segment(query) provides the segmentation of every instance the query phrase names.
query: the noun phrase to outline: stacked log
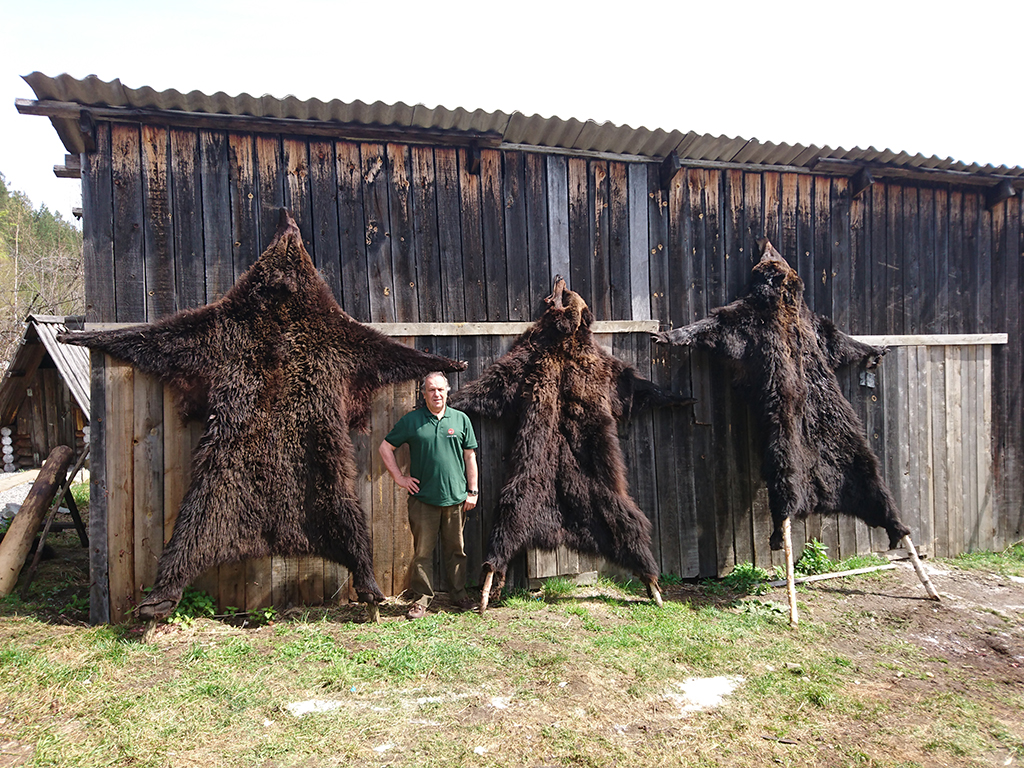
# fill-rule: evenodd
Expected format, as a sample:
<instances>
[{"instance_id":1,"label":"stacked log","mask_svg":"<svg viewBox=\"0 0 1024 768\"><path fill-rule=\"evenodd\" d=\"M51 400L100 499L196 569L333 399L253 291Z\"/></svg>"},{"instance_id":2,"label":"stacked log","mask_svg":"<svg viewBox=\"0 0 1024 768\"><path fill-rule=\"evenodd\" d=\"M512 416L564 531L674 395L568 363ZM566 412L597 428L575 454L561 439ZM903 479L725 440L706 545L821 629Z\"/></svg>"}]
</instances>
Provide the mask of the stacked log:
<instances>
[{"instance_id":1,"label":"stacked log","mask_svg":"<svg viewBox=\"0 0 1024 768\"><path fill-rule=\"evenodd\" d=\"M12 430L10 427L2 427L0 430L0 444L2 444L2 460L4 472L14 472L17 468L15 461L15 451L13 443Z\"/></svg>"},{"instance_id":2,"label":"stacked log","mask_svg":"<svg viewBox=\"0 0 1024 768\"><path fill-rule=\"evenodd\" d=\"M12 427L6 427L2 429L11 429L12 433L9 437L11 438L13 451L13 463L16 469L20 469L33 468L39 466L35 449L34 449L31 436L26 433L20 433L14 432Z\"/></svg>"}]
</instances>

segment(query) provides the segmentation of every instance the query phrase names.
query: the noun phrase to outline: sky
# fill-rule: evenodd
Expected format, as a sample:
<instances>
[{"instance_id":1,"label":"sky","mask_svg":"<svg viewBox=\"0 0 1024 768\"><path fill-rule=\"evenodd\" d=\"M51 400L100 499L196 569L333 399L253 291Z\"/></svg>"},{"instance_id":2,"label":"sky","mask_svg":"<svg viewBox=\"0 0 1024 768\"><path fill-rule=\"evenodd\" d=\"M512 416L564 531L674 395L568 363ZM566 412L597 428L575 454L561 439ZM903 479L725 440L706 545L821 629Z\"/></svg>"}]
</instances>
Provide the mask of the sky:
<instances>
[{"instance_id":1,"label":"sky","mask_svg":"<svg viewBox=\"0 0 1024 768\"><path fill-rule=\"evenodd\" d=\"M395 102L573 118L793 144L888 149L982 164L1024 166L1024 67L1017 48L1024 21L1023 2L926 3L903 0L732 2L525 0L516 3L292 0L180 0L164 3L111 0L0 0L3 47L0 62L0 169L8 185L69 219L81 200L79 181L55 178L51 167L64 163L64 148L46 117L18 115L14 99L35 97L21 76L34 72L120 80L127 87L307 98Z\"/></svg>"}]
</instances>

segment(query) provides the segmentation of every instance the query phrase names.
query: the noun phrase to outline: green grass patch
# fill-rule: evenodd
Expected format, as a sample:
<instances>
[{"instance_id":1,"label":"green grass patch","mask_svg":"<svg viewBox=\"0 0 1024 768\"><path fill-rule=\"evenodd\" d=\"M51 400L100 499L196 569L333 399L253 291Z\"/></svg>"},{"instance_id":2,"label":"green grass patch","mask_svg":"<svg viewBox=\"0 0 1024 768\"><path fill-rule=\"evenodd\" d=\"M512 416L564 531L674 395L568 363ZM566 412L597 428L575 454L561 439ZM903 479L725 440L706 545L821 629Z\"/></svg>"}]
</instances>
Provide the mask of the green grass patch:
<instances>
[{"instance_id":1,"label":"green grass patch","mask_svg":"<svg viewBox=\"0 0 1024 768\"><path fill-rule=\"evenodd\" d=\"M577 584L573 581L567 578L559 577L547 578L543 583L541 592L545 600L553 600L568 596L577 590Z\"/></svg>"},{"instance_id":2,"label":"green grass patch","mask_svg":"<svg viewBox=\"0 0 1024 768\"><path fill-rule=\"evenodd\" d=\"M1004 576L1011 576L1024 577L1024 543L1018 542L999 552L982 552L966 553L945 561L963 570L976 570L997 573Z\"/></svg>"},{"instance_id":3,"label":"green grass patch","mask_svg":"<svg viewBox=\"0 0 1024 768\"><path fill-rule=\"evenodd\" d=\"M924 651L900 627L917 603L894 600L889 613L877 595L863 593L806 595L809 606L798 629L790 630L784 605L754 594L722 600L696 587L685 587L688 603L670 599L661 610L636 594L643 584L603 580L567 591L556 581L537 595L514 590L488 614L432 612L424 619L406 622L393 606L381 625L364 624L359 609L313 609L263 625L205 618L204 601L193 597L191 622L162 626L151 645L142 645L127 627L56 626L29 616L0 612L0 741L31 746L29 765L109 766L222 765L242 766L363 765L685 765L731 767L769 764L890 766L940 763L973 766L1024 756L1019 713L1023 698L1002 683L972 681L961 661L936 665L937 648ZM717 705L685 711L679 697L687 684L721 677L735 681L736 689ZM319 701L324 710L299 718L289 707ZM768 580L748 567L744 579Z\"/></svg>"},{"instance_id":4,"label":"green grass patch","mask_svg":"<svg viewBox=\"0 0 1024 768\"><path fill-rule=\"evenodd\" d=\"M83 510L88 508L90 497L90 482L72 483L69 489L72 496L79 510Z\"/></svg>"}]
</instances>

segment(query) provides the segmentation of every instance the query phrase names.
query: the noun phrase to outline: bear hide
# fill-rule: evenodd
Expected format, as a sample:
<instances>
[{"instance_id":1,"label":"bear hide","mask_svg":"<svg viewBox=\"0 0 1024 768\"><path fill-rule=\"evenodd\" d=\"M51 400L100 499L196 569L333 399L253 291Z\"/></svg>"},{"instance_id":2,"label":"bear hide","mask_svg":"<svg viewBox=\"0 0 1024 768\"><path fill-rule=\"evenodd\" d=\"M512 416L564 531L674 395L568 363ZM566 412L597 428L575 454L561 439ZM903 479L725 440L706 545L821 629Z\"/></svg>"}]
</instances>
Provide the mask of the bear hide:
<instances>
[{"instance_id":1,"label":"bear hide","mask_svg":"<svg viewBox=\"0 0 1024 768\"><path fill-rule=\"evenodd\" d=\"M498 574L496 593L500 594L508 562L525 547L552 550L563 545L582 552L598 554L636 574L651 590L657 588L658 567L651 551L651 523L629 495L617 424L645 407L662 404L689 404L695 401L665 394L631 367L606 353L595 343L590 328L594 316L579 295L565 288L564 280L557 278L544 315L514 342L512 348L477 379L452 394L450 404L457 408L516 425L508 478L501 489L483 571Z\"/></svg>"},{"instance_id":2,"label":"bear hide","mask_svg":"<svg viewBox=\"0 0 1024 768\"><path fill-rule=\"evenodd\" d=\"M729 361L734 383L751 408L762 453L762 472L767 485L773 528L770 543L773 550L782 548L782 522L787 518L801 518L810 514L841 513L857 516L873 527L885 527L893 549L909 530L900 520L896 504L883 480L877 458L869 448L861 422L842 393L834 371L848 363L864 361L873 368L887 350L859 342L837 329L829 319L815 314L805 305L802 279L766 239L761 241L762 254L742 297L690 325L655 335L656 342L700 347Z\"/></svg>"},{"instance_id":3,"label":"bear hide","mask_svg":"<svg viewBox=\"0 0 1024 768\"><path fill-rule=\"evenodd\" d=\"M358 503L351 429L366 430L371 399L379 388L436 371L462 371L466 364L406 347L353 320L342 310L307 254L296 222L283 210L278 230L264 253L221 299L198 309L181 311L155 323L114 330L62 334L60 341L106 352L171 385L180 397L182 415L205 419L205 430L192 456L192 478L181 503L172 536L160 558L155 586L138 608L141 618L164 618L174 610L186 586L205 570L220 563L276 555L319 555L348 567L360 600L374 604L384 599L373 575L371 540L364 512Z\"/></svg>"}]
</instances>

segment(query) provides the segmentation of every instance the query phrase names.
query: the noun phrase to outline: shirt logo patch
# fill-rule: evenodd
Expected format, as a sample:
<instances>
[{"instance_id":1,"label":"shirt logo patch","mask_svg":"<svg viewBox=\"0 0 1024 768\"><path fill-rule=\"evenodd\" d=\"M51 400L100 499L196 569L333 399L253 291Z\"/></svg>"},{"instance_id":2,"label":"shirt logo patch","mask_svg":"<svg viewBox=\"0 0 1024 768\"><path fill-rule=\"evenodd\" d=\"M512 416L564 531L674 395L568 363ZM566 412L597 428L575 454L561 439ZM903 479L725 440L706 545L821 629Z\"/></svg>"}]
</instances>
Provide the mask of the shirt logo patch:
<instances>
[{"instance_id":1,"label":"shirt logo patch","mask_svg":"<svg viewBox=\"0 0 1024 768\"><path fill-rule=\"evenodd\" d=\"M454 434L454 430L453 428L449 428L447 432L449 435L453 435Z\"/></svg>"}]
</instances>

